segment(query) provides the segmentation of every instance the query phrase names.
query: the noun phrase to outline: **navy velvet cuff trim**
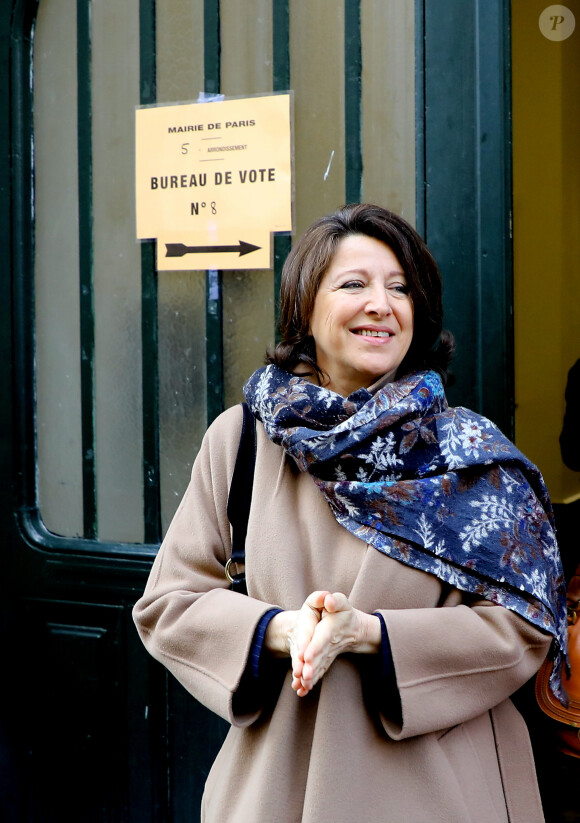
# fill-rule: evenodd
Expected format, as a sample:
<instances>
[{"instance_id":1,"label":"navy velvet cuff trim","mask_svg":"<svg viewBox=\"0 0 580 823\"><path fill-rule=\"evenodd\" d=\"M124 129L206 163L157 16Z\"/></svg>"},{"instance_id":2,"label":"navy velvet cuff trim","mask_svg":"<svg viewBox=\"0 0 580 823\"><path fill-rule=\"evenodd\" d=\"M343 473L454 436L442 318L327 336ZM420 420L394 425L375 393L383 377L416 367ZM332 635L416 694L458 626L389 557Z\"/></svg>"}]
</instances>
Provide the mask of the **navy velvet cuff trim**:
<instances>
[{"instance_id":1,"label":"navy velvet cuff trim","mask_svg":"<svg viewBox=\"0 0 580 823\"><path fill-rule=\"evenodd\" d=\"M266 631L270 621L274 616L283 610L279 608L272 608L264 614L258 623L255 631L250 652L250 665L251 675L257 680L260 675L260 667L264 641Z\"/></svg>"},{"instance_id":2,"label":"navy velvet cuff trim","mask_svg":"<svg viewBox=\"0 0 580 823\"><path fill-rule=\"evenodd\" d=\"M381 655L382 659L381 674L384 679L389 679L394 677L394 669L393 665L391 647L385 622L383 617L379 612L374 614L379 618L381 625Z\"/></svg>"},{"instance_id":3,"label":"navy velvet cuff trim","mask_svg":"<svg viewBox=\"0 0 580 823\"><path fill-rule=\"evenodd\" d=\"M384 707L389 707L385 713L396 722L402 724L402 709L400 697L396 680L396 675L393 662L391 646L387 630L386 624L383 617L380 613L375 613L381 623L381 673L382 687L380 691L382 697L381 702Z\"/></svg>"}]
</instances>

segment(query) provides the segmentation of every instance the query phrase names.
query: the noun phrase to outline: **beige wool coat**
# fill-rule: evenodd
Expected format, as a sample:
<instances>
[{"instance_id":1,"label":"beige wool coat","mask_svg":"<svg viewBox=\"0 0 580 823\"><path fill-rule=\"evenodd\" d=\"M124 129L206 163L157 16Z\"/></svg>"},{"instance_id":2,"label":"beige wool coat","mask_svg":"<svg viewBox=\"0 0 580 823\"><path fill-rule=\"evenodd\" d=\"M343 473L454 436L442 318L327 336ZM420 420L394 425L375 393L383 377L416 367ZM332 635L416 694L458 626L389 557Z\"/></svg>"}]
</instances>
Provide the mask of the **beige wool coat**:
<instances>
[{"instance_id":1,"label":"beige wool coat","mask_svg":"<svg viewBox=\"0 0 580 823\"><path fill-rule=\"evenodd\" d=\"M230 551L230 528L226 513L227 496L241 430L241 407L224 412L207 431L192 473L192 479L153 566L146 590L133 611L138 631L151 654L163 663L196 699L233 724L207 780L201 813L204 823L512 823L540 823L543 819L527 729L509 696L537 671L549 648L550 638L507 609L460 593L429 574L412 569L366 545L338 524L310 476L299 473L280 447L270 442L259 422L256 470L246 548L248 596L230 591L223 570ZM388 628L401 707L398 721L392 698L381 692L377 662L381 655L347 655L338 657L312 693L300 699L291 688L290 660L273 661L264 678L264 689L239 689L258 621L272 606L295 610L316 589L345 592L353 606L369 613L380 612Z\"/></svg>"}]
</instances>

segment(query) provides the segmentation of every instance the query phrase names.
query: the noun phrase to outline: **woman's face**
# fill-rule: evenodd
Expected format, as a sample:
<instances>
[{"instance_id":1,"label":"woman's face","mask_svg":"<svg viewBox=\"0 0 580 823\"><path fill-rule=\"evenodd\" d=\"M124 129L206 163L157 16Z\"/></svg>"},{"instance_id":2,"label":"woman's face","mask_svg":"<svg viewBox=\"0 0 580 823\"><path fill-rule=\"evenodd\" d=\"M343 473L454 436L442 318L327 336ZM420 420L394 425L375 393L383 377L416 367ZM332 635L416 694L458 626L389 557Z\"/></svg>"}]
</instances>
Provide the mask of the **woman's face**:
<instances>
[{"instance_id":1,"label":"woman's face","mask_svg":"<svg viewBox=\"0 0 580 823\"><path fill-rule=\"evenodd\" d=\"M385 243L365 235L350 235L340 241L331 264L323 276L316 296L310 323L310 332L315 342L317 364L330 378L329 388L345 397L362 387L367 387L385 374L391 381L411 345L413 334L413 304L408 292L406 278L398 259Z\"/></svg>"}]
</instances>

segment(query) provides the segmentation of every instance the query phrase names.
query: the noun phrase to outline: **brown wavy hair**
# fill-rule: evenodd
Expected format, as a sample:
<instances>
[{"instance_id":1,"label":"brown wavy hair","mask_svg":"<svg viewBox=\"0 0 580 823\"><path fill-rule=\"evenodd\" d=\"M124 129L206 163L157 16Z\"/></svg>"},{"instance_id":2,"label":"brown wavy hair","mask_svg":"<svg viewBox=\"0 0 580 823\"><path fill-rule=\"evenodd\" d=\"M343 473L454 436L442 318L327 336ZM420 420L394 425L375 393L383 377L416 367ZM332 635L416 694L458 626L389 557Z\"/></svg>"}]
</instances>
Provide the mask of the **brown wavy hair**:
<instances>
[{"instance_id":1,"label":"brown wavy hair","mask_svg":"<svg viewBox=\"0 0 580 823\"><path fill-rule=\"evenodd\" d=\"M281 339L274 349L267 352L266 363L273 363L290 372L303 365L323 385L327 378L316 362L315 345L309 330L315 300L322 278L332 261L340 241L349 235L365 235L383 242L393 251L404 271L414 310L414 330L411 345L397 372L397 377L422 369L435 369L446 383L448 375L448 367L454 351L454 341L451 332L442 329L442 284L437 264L426 245L414 228L398 215L382 207L370 204L351 204L315 221L295 243L284 265L281 278L279 331Z\"/></svg>"}]
</instances>

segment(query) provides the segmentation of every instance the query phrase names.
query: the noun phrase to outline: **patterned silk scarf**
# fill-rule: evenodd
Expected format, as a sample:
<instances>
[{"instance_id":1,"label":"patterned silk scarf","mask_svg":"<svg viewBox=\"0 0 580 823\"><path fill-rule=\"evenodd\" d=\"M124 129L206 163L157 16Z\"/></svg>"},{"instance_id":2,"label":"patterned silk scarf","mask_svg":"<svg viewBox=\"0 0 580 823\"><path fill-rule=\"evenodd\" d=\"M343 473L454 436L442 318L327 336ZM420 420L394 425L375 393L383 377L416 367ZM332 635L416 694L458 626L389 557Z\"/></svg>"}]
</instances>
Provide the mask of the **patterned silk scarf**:
<instances>
[{"instance_id":1,"label":"patterned silk scarf","mask_svg":"<svg viewBox=\"0 0 580 823\"><path fill-rule=\"evenodd\" d=\"M464 408L448 408L440 377L432 371L419 372L384 386L374 393L362 388L346 398L270 364L254 373L244 388L248 405L263 424L269 438L293 457L301 471L308 471L327 500L337 521L354 535L390 557L434 575L457 588L509 608L555 637L551 652L555 660L551 688L561 702L568 702L560 677L567 646L566 598L561 562L553 528L551 504L540 472L489 420Z\"/></svg>"}]
</instances>

